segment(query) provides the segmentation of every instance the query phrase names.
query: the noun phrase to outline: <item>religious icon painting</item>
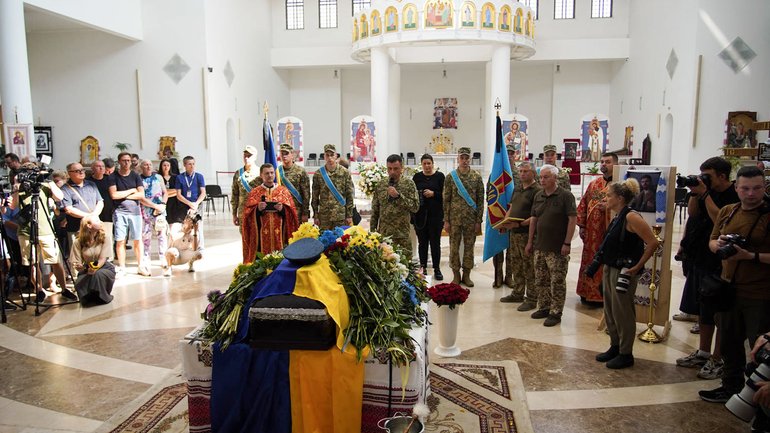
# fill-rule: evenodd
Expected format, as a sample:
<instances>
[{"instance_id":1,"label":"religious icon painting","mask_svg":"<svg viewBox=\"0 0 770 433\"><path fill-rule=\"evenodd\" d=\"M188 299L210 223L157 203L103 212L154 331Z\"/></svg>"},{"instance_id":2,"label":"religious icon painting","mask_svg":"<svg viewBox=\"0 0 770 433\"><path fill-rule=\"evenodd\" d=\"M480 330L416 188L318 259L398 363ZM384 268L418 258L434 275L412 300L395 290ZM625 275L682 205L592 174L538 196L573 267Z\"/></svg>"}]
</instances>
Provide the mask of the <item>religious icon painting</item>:
<instances>
[{"instance_id":1,"label":"religious icon painting","mask_svg":"<svg viewBox=\"0 0 770 433\"><path fill-rule=\"evenodd\" d=\"M527 159L528 151L528 138L527 134L528 124L528 118L519 114L509 114L502 119L503 137L505 147L513 146L514 150L514 161L523 161Z\"/></svg>"},{"instance_id":2,"label":"religious icon painting","mask_svg":"<svg viewBox=\"0 0 770 433\"><path fill-rule=\"evenodd\" d=\"M501 7L499 21L499 31L510 32L511 30L511 9L509 5L505 5Z\"/></svg>"},{"instance_id":3,"label":"religious icon painting","mask_svg":"<svg viewBox=\"0 0 770 433\"><path fill-rule=\"evenodd\" d=\"M277 126L278 138L280 142L278 144L288 143L292 145L295 155L295 160L298 162L304 161L303 148L303 122L297 117L288 116L278 119Z\"/></svg>"},{"instance_id":4,"label":"religious icon painting","mask_svg":"<svg viewBox=\"0 0 770 433\"><path fill-rule=\"evenodd\" d=\"M169 159L173 158L176 154L176 145L177 139L173 136L161 136L159 140L159 145L158 158L162 160L165 159Z\"/></svg>"},{"instance_id":5,"label":"religious icon painting","mask_svg":"<svg viewBox=\"0 0 770 433\"><path fill-rule=\"evenodd\" d=\"M43 155L47 155L53 157L52 148L52 127L46 126L38 126L34 128L35 143L36 143L35 149L38 158Z\"/></svg>"},{"instance_id":6,"label":"religious icon painting","mask_svg":"<svg viewBox=\"0 0 770 433\"><path fill-rule=\"evenodd\" d=\"M26 156L30 155L34 138L34 132L32 124L7 124L4 126L5 130L5 138L6 148L20 157Z\"/></svg>"},{"instance_id":7,"label":"religious icon painting","mask_svg":"<svg viewBox=\"0 0 770 433\"><path fill-rule=\"evenodd\" d=\"M385 33L396 32L398 29L398 13L396 8L390 5L385 11Z\"/></svg>"},{"instance_id":8,"label":"religious icon painting","mask_svg":"<svg viewBox=\"0 0 770 433\"><path fill-rule=\"evenodd\" d=\"M463 5L461 11L461 28L476 28L476 8L474 2L466 1Z\"/></svg>"},{"instance_id":9,"label":"religious icon painting","mask_svg":"<svg viewBox=\"0 0 770 433\"><path fill-rule=\"evenodd\" d=\"M90 165L95 161L99 159L99 140L94 137L90 135L81 140L80 147L80 152L81 154L80 161L83 166Z\"/></svg>"},{"instance_id":10,"label":"religious icon painting","mask_svg":"<svg viewBox=\"0 0 770 433\"><path fill-rule=\"evenodd\" d=\"M355 42L359 40L359 30L358 21L354 16L353 21L353 42Z\"/></svg>"},{"instance_id":11,"label":"religious icon painting","mask_svg":"<svg viewBox=\"0 0 770 433\"><path fill-rule=\"evenodd\" d=\"M607 150L609 141L608 136L608 119L605 115L595 114L583 116L581 127L582 161L597 162L601 159L601 154Z\"/></svg>"},{"instance_id":12,"label":"religious icon painting","mask_svg":"<svg viewBox=\"0 0 770 433\"><path fill-rule=\"evenodd\" d=\"M413 30L417 29L417 20L418 14L416 6L411 3L404 6L402 13L403 25L403 30Z\"/></svg>"},{"instance_id":13,"label":"religious icon painting","mask_svg":"<svg viewBox=\"0 0 770 433\"><path fill-rule=\"evenodd\" d=\"M370 162L375 161L376 141L376 128L374 120L371 116L360 115L353 118L350 125L351 139L351 154L350 156L351 162Z\"/></svg>"},{"instance_id":14,"label":"religious icon painting","mask_svg":"<svg viewBox=\"0 0 770 433\"><path fill-rule=\"evenodd\" d=\"M436 98L434 102L433 129L457 129L457 123L458 111L457 98Z\"/></svg>"},{"instance_id":15,"label":"religious icon painting","mask_svg":"<svg viewBox=\"0 0 770 433\"><path fill-rule=\"evenodd\" d=\"M517 8L516 12L515 12L513 29L515 33L522 34L523 32L523 11L521 8Z\"/></svg>"},{"instance_id":16,"label":"religious icon painting","mask_svg":"<svg viewBox=\"0 0 770 433\"><path fill-rule=\"evenodd\" d=\"M382 34L381 25L381 21L380 12L377 10L373 10L371 13L371 19L370 17L371 25L371 35L374 36Z\"/></svg>"},{"instance_id":17,"label":"religious icon painting","mask_svg":"<svg viewBox=\"0 0 770 433\"><path fill-rule=\"evenodd\" d=\"M736 148L757 148L756 132L753 125L757 118L757 112L741 111L739 112L729 112L726 124L726 137L724 142L725 147Z\"/></svg>"},{"instance_id":18,"label":"religious icon painting","mask_svg":"<svg viewBox=\"0 0 770 433\"><path fill-rule=\"evenodd\" d=\"M453 26L453 5L451 0L428 0L425 4L425 28L445 28Z\"/></svg>"},{"instance_id":19,"label":"religious icon painting","mask_svg":"<svg viewBox=\"0 0 770 433\"><path fill-rule=\"evenodd\" d=\"M528 36L534 37L534 21L531 12L527 12L526 20L525 25L525 35Z\"/></svg>"},{"instance_id":20,"label":"religious icon painting","mask_svg":"<svg viewBox=\"0 0 770 433\"><path fill-rule=\"evenodd\" d=\"M369 34L368 27L368 22L366 14L362 14L360 18L360 39L367 38Z\"/></svg>"},{"instance_id":21,"label":"religious icon painting","mask_svg":"<svg viewBox=\"0 0 770 433\"><path fill-rule=\"evenodd\" d=\"M481 25L482 29L494 30L495 26L495 15L496 13L494 5L491 3L486 3L482 6L481 19Z\"/></svg>"}]
</instances>

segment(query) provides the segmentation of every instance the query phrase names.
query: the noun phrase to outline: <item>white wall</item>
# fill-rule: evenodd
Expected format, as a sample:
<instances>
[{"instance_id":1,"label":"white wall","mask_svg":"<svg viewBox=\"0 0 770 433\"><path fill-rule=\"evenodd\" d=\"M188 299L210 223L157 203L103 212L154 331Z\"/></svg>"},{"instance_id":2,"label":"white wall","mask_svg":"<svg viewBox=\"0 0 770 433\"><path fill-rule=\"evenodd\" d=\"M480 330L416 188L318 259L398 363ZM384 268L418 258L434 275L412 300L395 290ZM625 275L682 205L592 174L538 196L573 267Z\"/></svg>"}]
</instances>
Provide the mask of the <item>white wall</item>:
<instances>
[{"instance_id":1,"label":"white wall","mask_svg":"<svg viewBox=\"0 0 770 433\"><path fill-rule=\"evenodd\" d=\"M142 0L112 0L108 2L101 0L24 0L25 4L35 9L58 15L103 31L135 40L139 40L143 38L142 23Z\"/></svg>"},{"instance_id":2,"label":"white wall","mask_svg":"<svg viewBox=\"0 0 770 433\"><path fill-rule=\"evenodd\" d=\"M338 70L336 79L333 68L322 69L300 69L290 71L291 105L291 113L286 114L300 118L304 124L304 154L306 158L308 153L320 154L324 144L331 143L336 145L339 153L344 156L349 150L349 143L343 138L340 126L348 123L350 118L342 119L342 75ZM343 142L348 145L340 147Z\"/></svg>"},{"instance_id":3,"label":"white wall","mask_svg":"<svg viewBox=\"0 0 770 433\"><path fill-rule=\"evenodd\" d=\"M552 122L553 74L553 65L548 63L512 62L511 71L510 100L511 112L517 111L529 118L528 132L529 150L535 157L541 152L544 145L550 142Z\"/></svg>"},{"instance_id":4,"label":"white wall","mask_svg":"<svg viewBox=\"0 0 770 433\"><path fill-rule=\"evenodd\" d=\"M341 109L342 113L339 128L341 149L339 153L343 155L351 151L350 144L350 121L353 117L364 114L371 115L370 78L370 72L368 67L357 67L341 69L341 75L342 79L341 84L342 93L341 98L342 104ZM323 153L321 144L311 144L311 152Z\"/></svg>"}]
</instances>

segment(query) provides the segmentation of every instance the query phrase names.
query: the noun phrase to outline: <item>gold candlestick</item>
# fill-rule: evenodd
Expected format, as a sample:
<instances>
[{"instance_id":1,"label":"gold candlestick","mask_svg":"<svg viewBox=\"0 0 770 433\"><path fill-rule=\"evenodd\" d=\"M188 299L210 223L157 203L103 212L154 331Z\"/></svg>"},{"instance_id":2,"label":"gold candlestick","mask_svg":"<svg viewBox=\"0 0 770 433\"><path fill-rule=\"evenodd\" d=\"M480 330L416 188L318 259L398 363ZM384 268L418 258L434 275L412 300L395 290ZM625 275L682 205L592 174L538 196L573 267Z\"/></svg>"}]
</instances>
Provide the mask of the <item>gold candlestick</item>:
<instances>
[{"instance_id":1,"label":"gold candlestick","mask_svg":"<svg viewBox=\"0 0 770 433\"><path fill-rule=\"evenodd\" d=\"M653 262L652 261L651 281L649 286L650 294L647 329L638 335L638 338L643 341L651 343L658 343L662 341L662 337L657 334L653 328L655 292L657 288L656 281L657 262L658 252L662 242L659 236L661 232L662 228L660 225L654 225L652 228L657 244L658 244L652 258Z\"/></svg>"}]
</instances>

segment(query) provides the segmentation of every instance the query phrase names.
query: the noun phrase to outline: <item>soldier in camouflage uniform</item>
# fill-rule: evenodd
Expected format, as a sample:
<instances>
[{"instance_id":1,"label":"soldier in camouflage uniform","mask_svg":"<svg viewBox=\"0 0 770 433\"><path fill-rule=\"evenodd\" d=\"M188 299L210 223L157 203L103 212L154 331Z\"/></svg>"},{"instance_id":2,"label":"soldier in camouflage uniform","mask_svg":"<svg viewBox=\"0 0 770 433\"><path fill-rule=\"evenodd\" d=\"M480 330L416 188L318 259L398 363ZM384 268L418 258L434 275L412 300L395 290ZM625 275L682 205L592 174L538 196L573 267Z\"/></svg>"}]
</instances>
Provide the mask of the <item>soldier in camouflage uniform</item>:
<instances>
[{"instance_id":1,"label":"soldier in camouflage uniform","mask_svg":"<svg viewBox=\"0 0 770 433\"><path fill-rule=\"evenodd\" d=\"M395 244L403 248L411 257L412 249L409 229L412 214L419 210L419 202L418 193L414 181L407 177L402 176L403 168L403 161L400 155L394 154L387 157L387 169L389 178L380 182L374 192L372 202L372 215L370 221L371 230L379 232L384 236L390 236Z\"/></svg>"},{"instance_id":2,"label":"soldier in camouflage uniform","mask_svg":"<svg viewBox=\"0 0 770 433\"><path fill-rule=\"evenodd\" d=\"M259 171L259 166L254 162L258 152L254 146L246 146L243 151L243 155L244 167L234 173L232 182L231 197L231 205L233 224L240 227L243 209L248 195L252 188L262 184ZM248 185L248 189L244 185Z\"/></svg>"},{"instance_id":3,"label":"soldier in camouflage uniform","mask_svg":"<svg viewBox=\"0 0 770 433\"><path fill-rule=\"evenodd\" d=\"M557 159L556 152L557 149L555 145L549 144L544 146L544 155L543 159L544 163L558 167L556 163ZM569 173L564 169L559 169L559 173L557 177L557 182L558 186L564 189L569 192L571 192L571 186L569 177Z\"/></svg>"},{"instance_id":4,"label":"soldier in camouflage uniform","mask_svg":"<svg viewBox=\"0 0 770 433\"><path fill-rule=\"evenodd\" d=\"M528 242L525 248L527 254L534 254L535 284L538 295L538 309L530 316L535 319L546 318L544 326L554 326L560 323L566 292L566 278L572 239L575 230L577 214L574 195L557 185L558 168L548 164L541 167L540 180L543 189L535 194L532 207L532 218L528 233Z\"/></svg>"},{"instance_id":5,"label":"soldier in camouflage uniform","mask_svg":"<svg viewBox=\"0 0 770 433\"><path fill-rule=\"evenodd\" d=\"M282 166L276 170L276 176L280 178L282 184L288 188L292 195L300 224L308 221L309 217L310 199L310 183L308 174L303 168L294 163L295 154L292 145L284 142L280 147Z\"/></svg>"},{"instance_id":6,"label":"soldier in camouflage uniform","mask_svg":"<svg viewBox=\"0 0 770 433\"><path fill-rule=\"evenodd\" d=\"M461 282L469 287L475 286L470 277L470 273L474 263L474 248L476 236L481 229L481 223L485 205L485 192L483 182L480 174L470 168L471 149L467 147L461 147L458 151L458 168L452 172L456 174L467 192L470 199L475 205L475 210L460 193L454 177L451 173L446 176L443 193L444 215L444 230L450 234L450 267L452 268L454 277L452 282L456 284ZM460 275L460 263L459 248L461 239L463 243L462 279Z\"/></svg>"},{"instance_id":7,"label":"soldier in camouflage uniform","mask_svg":"<svg viewBox=\"0 0 770 433\"><path fill-rule=\"evenodd\" d=\"M497 254L493 258L493 263L495 274L493 288L497 288L501 287L503 283L513 289L513 268L512 257L513 251L511 246L508 249ZM520 180L519 173L514 160L515 154L515 148L513 144L507 144L506 148L514 183L514 189L518 185ZM503 263L505 263L505 272L503 275Z\"/></svg>"},{"instance_id":8,"label":"soldier in camouflage uniform","mask_svg":"<svg viewBox=\"0 0 770 433\"><path fill-rule=\"evenodd\" d=\"M342 225L352 225L352 220L354 201L352 180L349 171L337 163L337 153L335 145L327 143L324 147L324 154L325 164L314 174L312 184L312 197L311 204L313 211L314 224L322 230L332 229ZM339 202L324 181L321 169L325 169L332 183L341 196L343 203Z\"/></svg>"}]
</instances>

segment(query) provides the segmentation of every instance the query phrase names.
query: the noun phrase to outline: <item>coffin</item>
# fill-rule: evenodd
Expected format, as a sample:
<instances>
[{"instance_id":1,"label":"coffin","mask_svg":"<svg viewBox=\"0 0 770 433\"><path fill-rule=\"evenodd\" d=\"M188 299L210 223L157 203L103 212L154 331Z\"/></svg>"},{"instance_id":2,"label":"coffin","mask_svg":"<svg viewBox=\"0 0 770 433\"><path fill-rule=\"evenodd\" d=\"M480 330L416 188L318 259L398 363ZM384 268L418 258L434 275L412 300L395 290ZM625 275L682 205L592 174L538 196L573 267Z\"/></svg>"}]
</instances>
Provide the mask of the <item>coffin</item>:
<instances>
[{"instance_id":1,"label":"coffin","mask_svg":"<svg viewBox=\"0 0 770 433\"><path fill-rule=\"evenodd\" d=\"M277 295L257 300L252 304L249 310L249 343L253 348L273 350L328 350L336 343L336 325L321 302L307 298L291 295Z\"/></svg>"}]
</instances>

